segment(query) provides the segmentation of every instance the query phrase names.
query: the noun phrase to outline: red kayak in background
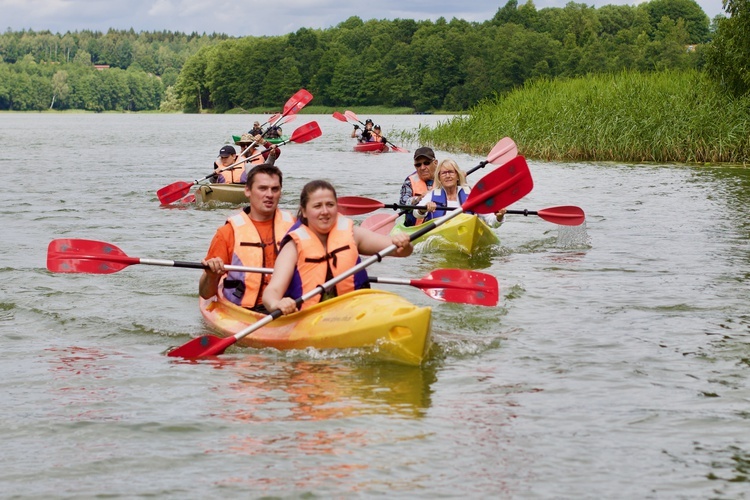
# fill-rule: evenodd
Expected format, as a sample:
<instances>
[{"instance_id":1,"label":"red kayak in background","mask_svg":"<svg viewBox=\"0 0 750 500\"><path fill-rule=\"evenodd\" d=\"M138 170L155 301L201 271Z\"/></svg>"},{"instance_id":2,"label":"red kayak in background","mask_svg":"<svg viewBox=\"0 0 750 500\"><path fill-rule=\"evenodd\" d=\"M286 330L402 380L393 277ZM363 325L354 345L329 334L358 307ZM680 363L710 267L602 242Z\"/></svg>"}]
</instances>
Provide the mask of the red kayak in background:
<instances>
[{"instance_id":1,"label":"red kayak in background","mask_svg":"<svg viewBox=\"0 0 750 500\"><path fill-rule=\"evenodd\" d=\"M388 152L389 148L387 144L379 142L367 142L363 143L357 143L353 148L355 152Z\"/></svg>"}]
</instances>

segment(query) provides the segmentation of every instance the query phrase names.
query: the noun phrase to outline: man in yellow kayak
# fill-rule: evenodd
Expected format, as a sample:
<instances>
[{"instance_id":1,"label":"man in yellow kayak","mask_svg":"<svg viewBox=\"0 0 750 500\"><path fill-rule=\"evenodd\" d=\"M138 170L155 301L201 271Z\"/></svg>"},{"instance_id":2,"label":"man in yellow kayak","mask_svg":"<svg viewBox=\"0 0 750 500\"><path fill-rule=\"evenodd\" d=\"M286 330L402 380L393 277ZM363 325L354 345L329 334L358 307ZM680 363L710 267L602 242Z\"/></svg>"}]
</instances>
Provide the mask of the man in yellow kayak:
<instances>
[{"instance_id":1,"label":"man in yellow kayak","mask_svg":"<svg viewBox=\"0 0 750 500\"><path fill-rule=\"evenodd\" d=\"M428 147L419 147L414 154L414 166L416 170L405 179L402 185L400 195L399 204L404 205L415 205L431 190L433 186L436 168L438 163L433 150ZM413 226L422 222L421 219L417 219L411 212L406 212L404 226Z\"/></svg>"},{"instance_id":2,"label":"man in yellow kayak","mask_svg":"<svg viewBox=\"0 0 750 500\"><path fill-rule=\"evenodd\" d=\"M248 173L245 192L250 204L238 213L229 217L224 225L217 230L212 240L206 256L201 262L209 268L202 275L199 282L199 293L205 300L218 294L221 285L224 297L236 304L263 313L267 313L262 304L262 292L270 280L270 276L266 274L238 272L226 272L224 266L228 264L252 267L273 267L280 248L280 242L296 220L291 213L279 209L278 205L281 195L283 176L278 167L266 164L254 166Z\"/></svg>"}]
</instances>

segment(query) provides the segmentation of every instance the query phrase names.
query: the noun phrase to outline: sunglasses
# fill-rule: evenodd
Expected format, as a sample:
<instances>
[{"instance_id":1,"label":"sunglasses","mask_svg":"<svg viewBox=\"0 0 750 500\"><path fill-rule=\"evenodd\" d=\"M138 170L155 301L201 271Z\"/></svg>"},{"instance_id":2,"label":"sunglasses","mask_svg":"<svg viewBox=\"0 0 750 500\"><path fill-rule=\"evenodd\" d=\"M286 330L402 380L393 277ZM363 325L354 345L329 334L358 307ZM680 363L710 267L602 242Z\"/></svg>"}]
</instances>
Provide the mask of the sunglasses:
<instances>
[{"instance_id":1,"label":"sunglasses","mask_svg":"<svg viewBox=\"0 0 750 500\"><path fill-rule=\"evenodd\" d=\"M419 168L421 166L430 166L428 165L432 164L432 160L426 160L428 161L418 162L414 163L415 168Z\"/></svg>"}]
</instances>

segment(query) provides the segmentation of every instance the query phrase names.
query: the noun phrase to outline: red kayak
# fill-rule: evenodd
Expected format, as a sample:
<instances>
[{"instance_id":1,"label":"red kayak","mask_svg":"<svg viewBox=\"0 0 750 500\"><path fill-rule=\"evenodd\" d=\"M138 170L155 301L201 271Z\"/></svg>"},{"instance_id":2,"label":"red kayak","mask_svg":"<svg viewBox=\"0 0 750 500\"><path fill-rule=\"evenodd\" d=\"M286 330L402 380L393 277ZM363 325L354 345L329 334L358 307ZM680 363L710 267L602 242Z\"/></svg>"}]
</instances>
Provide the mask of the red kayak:
<instances>
[{"instance_id":1,"label":"red kayak","mask_svg":"<svg viewBox=\"0 0 750 500\"><path fill-rule=\"evenodd\" d=\"M376 142L368 142L364 143L357 143L353 148L355 152L388 152L389 148L386 143Z\"/></svg>"}]
</instances>

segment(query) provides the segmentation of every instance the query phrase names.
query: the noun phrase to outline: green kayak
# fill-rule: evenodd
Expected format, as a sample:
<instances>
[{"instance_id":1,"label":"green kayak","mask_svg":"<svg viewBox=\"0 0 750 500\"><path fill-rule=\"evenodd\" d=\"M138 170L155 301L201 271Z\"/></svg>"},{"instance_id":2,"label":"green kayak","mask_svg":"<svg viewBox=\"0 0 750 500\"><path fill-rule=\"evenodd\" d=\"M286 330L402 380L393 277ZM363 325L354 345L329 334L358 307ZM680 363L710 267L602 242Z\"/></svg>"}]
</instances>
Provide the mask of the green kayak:
<instances>
[{"instance_id":1,"label":"green kayak","mask_svg":"<svg viewBox=\"0 0 750 500\"><path fill-rule=\"evenodd\" d=\"M266 138L264 139L272 144L279 144L283 142L285 142L289 140L289 136L285 135L280 136L282 137L276 138ZM241 135L232 135L232 137L236 145L240 140L241 138Z\"/></svg>"}]
</instances>

